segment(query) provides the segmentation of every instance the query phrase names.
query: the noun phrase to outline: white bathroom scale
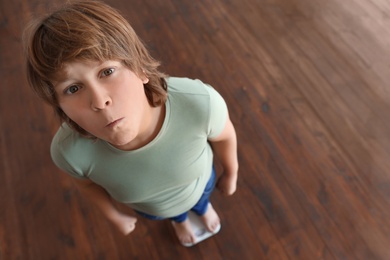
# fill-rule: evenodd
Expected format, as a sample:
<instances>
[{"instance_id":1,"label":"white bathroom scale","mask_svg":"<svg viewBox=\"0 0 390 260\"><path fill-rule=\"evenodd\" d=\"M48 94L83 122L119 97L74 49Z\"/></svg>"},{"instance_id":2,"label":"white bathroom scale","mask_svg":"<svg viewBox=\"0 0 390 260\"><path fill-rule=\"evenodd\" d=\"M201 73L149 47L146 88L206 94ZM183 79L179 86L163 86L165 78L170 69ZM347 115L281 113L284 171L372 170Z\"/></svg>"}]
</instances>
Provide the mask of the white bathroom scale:
<instances>
[{"instance_id":1,"label":"white bathroom scale","mask_svg":"<svg viewBox=\"0 0 390 260\"><path fill-rule=\"evenodd\" d=\"M195 235L196 239L195 243L183 243L183 246L189 247L193 246L206 239L216 234L220 231L221 227L221 225L219 225L215 231L216 232L209 232L201 220L198 215L191 211L188 212L188 217Z\"/></svg>"}]
</instances>

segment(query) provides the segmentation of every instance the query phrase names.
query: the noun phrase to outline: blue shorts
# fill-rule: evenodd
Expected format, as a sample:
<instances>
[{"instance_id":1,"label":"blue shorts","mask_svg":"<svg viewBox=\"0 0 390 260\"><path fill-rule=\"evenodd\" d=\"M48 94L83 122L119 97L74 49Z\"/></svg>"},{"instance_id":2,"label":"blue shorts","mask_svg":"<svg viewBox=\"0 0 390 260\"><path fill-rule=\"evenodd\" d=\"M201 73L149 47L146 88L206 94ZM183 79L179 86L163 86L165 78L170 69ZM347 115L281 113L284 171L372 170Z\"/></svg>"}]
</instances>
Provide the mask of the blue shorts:
<instances>
[{"instance_id":1,"label":"blue shorts","mask_svg":"<svg viewBox=\"0 0 390 260\"><path fill-rule=\"evenodd\" d=\"M214 167L212 167L212 172L209 180L201 197L194 207L190 209L192 211L201 216L205 214L207 210L209 202L209 198L211 194L214 189L216 181L216 173ZM169 218L170 219L178 223L180 223L186 220L188 215L188 211L177 216ZM142 212L136 211L138 214L146 218L153 220L162 220L166 218L150 215Z\"/></svg>"}]
</instances>

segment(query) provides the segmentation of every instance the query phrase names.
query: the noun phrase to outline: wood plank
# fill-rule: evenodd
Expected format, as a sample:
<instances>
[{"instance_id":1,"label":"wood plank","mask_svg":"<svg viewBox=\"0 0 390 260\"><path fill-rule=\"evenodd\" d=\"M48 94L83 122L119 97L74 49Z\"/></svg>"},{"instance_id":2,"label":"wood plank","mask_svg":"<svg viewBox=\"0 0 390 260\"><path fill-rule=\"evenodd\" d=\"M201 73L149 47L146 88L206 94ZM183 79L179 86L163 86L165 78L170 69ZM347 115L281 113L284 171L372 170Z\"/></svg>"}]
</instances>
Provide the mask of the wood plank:
<instances>
[{"instance_id":1,"label":"wood plank","mask_svg":"<svg viewBox=\"0 0 390 260\"><path fill-rule=\"evenodd\" d=\"M49 156L50 139L59 125L51 109L41 103L27 87L21 49L21 34L26 21L35 13L44 12L61 1L18 1L0 2L0 130L0 224L0 259L310 259L390 259L390 227L390 147L388 111L390 103L389 78L390 54L386 52L390 39L389 23L390 5L387 0L259 0L175 0L137 1L109 0L105 1L119 9L130 22L156 58L162 61L162 69L171 75L199 78L215 87L225 97L239 139L240 178L236 195L227 198L216 192L211 200L222 220L222 229L218 235L192 248L185 248L178 243L169 221L156 222L139 218L136 230L126 238L78 193L67 175L56 169ZM128 207L116 204L123 212L134 214Z\"/></svg>"}]
</instances>

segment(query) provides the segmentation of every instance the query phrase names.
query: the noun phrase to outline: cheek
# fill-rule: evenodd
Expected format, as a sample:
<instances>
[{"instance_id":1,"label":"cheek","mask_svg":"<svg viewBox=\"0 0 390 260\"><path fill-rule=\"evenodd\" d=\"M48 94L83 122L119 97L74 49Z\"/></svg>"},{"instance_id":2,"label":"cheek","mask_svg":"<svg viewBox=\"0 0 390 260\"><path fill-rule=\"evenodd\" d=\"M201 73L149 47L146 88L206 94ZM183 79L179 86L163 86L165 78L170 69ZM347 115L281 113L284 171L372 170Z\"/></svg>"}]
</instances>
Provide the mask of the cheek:
<instances>
[{"instance_id":1,"label":"cheek","mask_svg":"<svg viewBox=\"0 0 390 260\"><path fill-rule=\"evenodd\" d=\"M70 105L72 104L64 103L60 103L59 105L62 110L67 116L73 120L74 115L75 117L75 111L74 111L75 106Z\"/></svg>"},{"instance_id":2,"label":"cheek","mask_svg":"<svg viewBox=\"0 0 390 260\"><path fill-rule=\"evenodd\" d=\"M87 122L86 118L88 118L88 115L86 115L80 110L76 104L63 103L61 104L60 102L60 107L62 110L66 115L68 117L77 124L82 127L83 127L82 124L83 126L86 120Z\"/></svg>"}]
</instances>

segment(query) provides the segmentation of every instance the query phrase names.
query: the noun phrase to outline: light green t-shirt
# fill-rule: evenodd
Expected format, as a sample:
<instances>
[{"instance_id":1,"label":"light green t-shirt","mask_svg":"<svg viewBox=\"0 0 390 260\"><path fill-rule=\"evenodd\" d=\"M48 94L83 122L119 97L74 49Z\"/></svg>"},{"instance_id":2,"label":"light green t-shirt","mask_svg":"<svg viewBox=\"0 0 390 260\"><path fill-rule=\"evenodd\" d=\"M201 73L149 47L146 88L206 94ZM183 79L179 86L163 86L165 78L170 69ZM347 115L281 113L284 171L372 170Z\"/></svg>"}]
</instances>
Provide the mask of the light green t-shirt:
<instances>
[{"instance_id":1,"label":"light green t-shirt","mask_svg":"<svg viewBox=\"0 0 390 260\"><path fill-rule=\"evenodd\" d=\"M143 147L136 150L128 151L119 150L103 140L92 140L84 137L72 130L65 124L61 126L53 139L51 147L51 155L55 164L69 174L78 178L87 178L104 188L113 198L120 202L127 204L134 209L152 215L164 217L170 217L178 215L191 209L199 199L203 192L211 173L213 154L210 146L207 140L218 136L224 128L227 118L227 107L222 97L211 87L198 80L171 77L167 79L168 87L168 98L166 104L166 113L162 128L155 139Z\"/></svg>"}]
</instances>

